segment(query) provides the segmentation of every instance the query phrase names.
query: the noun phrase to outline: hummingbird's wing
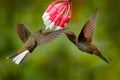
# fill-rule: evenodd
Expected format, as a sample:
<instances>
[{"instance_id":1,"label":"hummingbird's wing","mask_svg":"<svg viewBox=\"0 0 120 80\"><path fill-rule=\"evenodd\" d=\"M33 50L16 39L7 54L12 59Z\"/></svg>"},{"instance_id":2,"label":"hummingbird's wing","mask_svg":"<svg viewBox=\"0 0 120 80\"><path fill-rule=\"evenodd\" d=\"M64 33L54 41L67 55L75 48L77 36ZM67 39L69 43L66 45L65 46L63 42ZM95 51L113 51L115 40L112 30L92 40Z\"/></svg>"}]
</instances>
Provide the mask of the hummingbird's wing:
<instances>
[{"instance_id":1,"label":"hummingbird's wing","mask_svg":"<svg viewBox=\"0 0 120 80\"><path fill-rule=\"evenodd\" d=\"M92 41L92 37L96 27L96 18L98 11L98 9L96 9L96 10L92 16L85 24L83 27L81 32L78 37L78 41L81 42L85 42L90 43Z\"/></svg>"},{"instance_id":2,"label":"hummingbird's wing","mask_svg":"<svg viewBox=\"0 0 120 80\"><path fill-rule=\"evenodd\" d=\"M68 39L74 43L74 45L77 41L77 38L75 34L73 32L69 31L65 32L65 33Z\"/></svg>"},{"instance_id":3,"label":"hummingbird's wing","mask_svg":"<svg viewBox=\"0 0 120 80\"><path fill-rule=\"evenodd\" d=\"M31 34L29 30L28 31L27 27L24 26L26 25L21 24L17 24L16 29L19 36L21 40L25 43L27 39L28 39Z\"/></svg>"},{"instance_id":4,"label":"hummingbird's wing","mask_svg":"<svg viewBox=\"0 0 120 80\"><path fill-rule=\"evenodd\" d=\"M51 41L57 37L62 33L65 32L66 29L67 29L69 28L67 28L62 29L54 31L48 32L47 32L43 34L43 38L42 38L38 41L37 42L38 45L46 43Z\"/></svg>"}]
</instances>

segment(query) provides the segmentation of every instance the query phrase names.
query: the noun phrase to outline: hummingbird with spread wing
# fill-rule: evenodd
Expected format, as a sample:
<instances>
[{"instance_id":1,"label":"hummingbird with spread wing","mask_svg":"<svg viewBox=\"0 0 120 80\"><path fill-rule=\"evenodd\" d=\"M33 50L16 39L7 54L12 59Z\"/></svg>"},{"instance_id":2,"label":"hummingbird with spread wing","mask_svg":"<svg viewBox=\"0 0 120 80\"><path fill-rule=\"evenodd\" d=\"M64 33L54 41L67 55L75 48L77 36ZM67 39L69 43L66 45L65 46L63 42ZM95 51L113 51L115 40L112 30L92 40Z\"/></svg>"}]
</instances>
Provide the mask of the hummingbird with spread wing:
<instances>
[{"instance_id":1,"label":"hummingbird with spread wing","mask_svg":"<svg viewBox=\"0 0 120 80\"><path fill-rule=\"evenodd\" d=\"M54 31L47 32L43 32L43 28L42 28L34 33L32 35L28 28L24 26L26 25L20 24L19 24L15 27L17 28L17 32L20 38L24 44L23 45L16 53L6 58L11 59L12 59L14 63L15 62L18 66L30 52L31 54L33 50L39 45L44 44L51 41L57 37L62 33L66 31L64 30L68 29L66 28Z\"/></svg>"},{"instance_id":2,"label":"hummingbird with spread wing","mask_svg":"<svg viewBox=\"0 0 120 80\"><path fill-rule=\"evenodd\" d=\"M73 32L69 31L65 32L66 35L68 39L78 47L78 49L84 52L86 52L90 54L95 54L96 55L106 62L109 63L109 62L101 53L95 45L91 43L92 41L92 37L96 27L96 18L98 11L98 9L96 9L96 10L89 20L86 22L81 31L78 37L77 39L77 37Z\"/></svg>"}]
</instances>

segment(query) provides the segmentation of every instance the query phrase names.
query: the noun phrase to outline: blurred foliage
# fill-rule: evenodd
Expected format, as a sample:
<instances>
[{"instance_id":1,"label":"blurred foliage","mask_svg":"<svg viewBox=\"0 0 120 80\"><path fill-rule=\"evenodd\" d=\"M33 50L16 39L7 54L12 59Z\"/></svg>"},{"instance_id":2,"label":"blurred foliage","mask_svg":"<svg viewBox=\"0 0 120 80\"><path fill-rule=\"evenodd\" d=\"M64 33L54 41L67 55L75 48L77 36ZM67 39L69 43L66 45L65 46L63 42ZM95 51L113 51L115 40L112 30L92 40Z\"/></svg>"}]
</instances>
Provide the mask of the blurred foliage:
<instances>
[{"instance_id":1,"label":"blurred foliage","mask_svg":"<svg viewBox=\"0 0 120 80\"><path fill-rule=\"evenodd\" d=\"M32 32L33 32L43 26L43 23L41 17L44 11L47 7L53 0L0 0L0 80L120 80L120 69L119 71L120 65L119 61L120 59L120 51L119 47L120 43L120 29L119 25L120 13L120 1L118 0L72 0L73 6L73 13L72 18L70 22L67 26L70 27L70 31L71 30L77 34L79 34L80 31L85 22L93 13L97 6L99 9L99 13L97 19L97 26L93 39L93 43L95 43L100 49L103 55L107 57L111 62L111 64L107 64L96 56L87 54L78 50L69 40L68 41L65 35L62 35L58 37L58 38L47 44L43 45L40 46L35 49L32 54L29 55L26 60L22 65L18 66L14 64L11 60L7 60L6 57L11 54L15 52L21 47L23 43L20 40L17 34L15 29L15 25L19 23L22 23L28 26Z\"/></svg>"}]
</instances>

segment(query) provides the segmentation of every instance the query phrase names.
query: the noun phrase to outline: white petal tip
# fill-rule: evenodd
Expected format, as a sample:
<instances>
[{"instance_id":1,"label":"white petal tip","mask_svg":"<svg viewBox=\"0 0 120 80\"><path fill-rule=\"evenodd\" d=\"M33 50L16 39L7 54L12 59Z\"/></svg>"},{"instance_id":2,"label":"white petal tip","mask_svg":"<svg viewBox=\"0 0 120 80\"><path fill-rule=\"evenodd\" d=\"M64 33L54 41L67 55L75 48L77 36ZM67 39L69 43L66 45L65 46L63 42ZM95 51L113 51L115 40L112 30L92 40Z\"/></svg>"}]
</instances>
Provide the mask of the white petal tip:
<instances>
[{"instance_id":1,"label":"white petal tip","mask_svg":"<svg viewBox=\"0 0 120 80\"><path fill-rule=\"evenodd\" d=\"M50 28L48 27L44 28L46 29Z\"/></svg>"},{"instance_id":2,"label":"white petal tip","mask_svg":"<svg viewBox=\"0 0 120 80\"><path fill-rule=\"evenodd\" d=\"M64 29L62 27L58 26L54 29L57 30Z\"/></svg>"},{"instance_id":3,"label":"white petal tip","mask_svg":"<svg viewBox=\"0 0 120 80\"><path fill-rule=\"evenodd\" d=\"M49 14L48 12L44 12L44 15L43 13L42 19L46 18Z\"/></svg>"},{"instance_id":4,"label":"white petal tip","mask_svg":"<svg viewBox=\"0 0 120 80\"><path fill-rule=\"evenodd\" d=\"M50 24L52 22L49 20L45 21L44 23L46 26Z\"/></svg>"},{"instance_id":5,"label":"white petal tip","mask_svg":"<svg viewBox=\"0 0 120 80\"><path fill-rule=\"evenodd\" d=\"M50 17L49 15L44 18L43 19L44 22L48 21Z\"/></svg>"},{"instance_id":6,"label":"white petal tip","mask_svg":"<svg viewBox=\"0 0 120 80\"><path fill-rule=\"evenodd\" d=\"M50 30L54 28L55 24L53 21L49 26Z\"/></svg>"}]
</instances>

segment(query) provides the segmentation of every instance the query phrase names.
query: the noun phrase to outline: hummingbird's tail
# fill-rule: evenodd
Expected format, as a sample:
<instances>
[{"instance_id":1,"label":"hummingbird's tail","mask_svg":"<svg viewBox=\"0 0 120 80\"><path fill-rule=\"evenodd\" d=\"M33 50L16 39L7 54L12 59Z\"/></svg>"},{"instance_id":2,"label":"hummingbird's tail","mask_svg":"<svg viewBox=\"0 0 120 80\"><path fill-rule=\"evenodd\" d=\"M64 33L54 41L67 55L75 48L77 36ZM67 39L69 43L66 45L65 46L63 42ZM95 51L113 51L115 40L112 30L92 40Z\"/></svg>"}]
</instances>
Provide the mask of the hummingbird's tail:
<instances>
[{"instance_id":1,"label":"hummingbird's tail","mask_svg":"<svg viewBox=\"0 0 120 80\"><path fill-rule=\"evenodd\" d=\"M106 58L102 55L96 55L99 57L103 60L109 64L110 62L106 59L108 58Z\"/></svg>"},{"instance_id":2,"label":"hummingbird's tail","mask_svg":"<svg viewBox=\"0 0 120 80\"><path fill-rule=\"evenodd\" d=\"M16 62L14 63L18 65L21 63L22 63L22 62L29 52L29 50L26 50L21 53L17 53L7 57L7 59L12 59L14 61L12 62Z\"/></svg>"},{"instance_id":3,"label":"hummingbird's tail","mask_svg":"<svg viewBox=\"0 0 120 80\"><path fill-rule=\"evenodd\" d=\"M98 51L97 53L93 53L96 55L109 64L110 63L107 58L106 58Z\"/></svg>"}]
</instances>

